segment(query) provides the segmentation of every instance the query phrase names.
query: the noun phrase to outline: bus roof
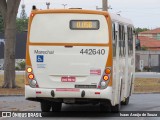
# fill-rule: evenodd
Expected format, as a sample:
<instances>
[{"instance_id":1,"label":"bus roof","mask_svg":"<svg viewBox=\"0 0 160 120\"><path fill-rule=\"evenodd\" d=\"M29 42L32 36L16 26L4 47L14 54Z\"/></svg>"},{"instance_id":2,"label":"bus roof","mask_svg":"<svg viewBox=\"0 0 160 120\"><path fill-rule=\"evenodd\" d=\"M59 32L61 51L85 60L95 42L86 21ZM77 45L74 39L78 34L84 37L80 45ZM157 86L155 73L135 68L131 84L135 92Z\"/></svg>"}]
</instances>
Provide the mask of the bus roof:
<instances>
[{"instance_id":1,"label":"bus roof","mask_svg":"<svg viewBox=\"0 0 160 120\"><path fill-rule=\"evenodd\" d=\"M32 10L32 12L30 13L38 14L53 13L78 13L85 14L83 13L91 14L95 14L106 15L110 14L108 12L104 11L89 10L75 9L50 9L48 10Z\"/></svg>"},{"instance_id":2,"label":"bus roof","mask_svg":"<svg viewBox=\"0 0 160 120\"><path fill-rule=\"evenodd\" d=\"M75 9L53 9L45 10L41 10L35 9L37 10L32 10L31 15L32 13L35 14L40 14L55 13L73 13L88 14L96 14L108 16L110 15L110 16L112 20L112 21L125 24L133 26L133 24L131 20L124 18L119 15L111 13L109 13L106 11L89 10Z\"/></svg>"},{"instance_id":3,"label":"bus roof","mask_svg":"<svg viewBox=\"0 0 160 120\"><path fill-rule=\"evenodd\" d=\"M121 17L121 16L116 14L110 13L111 19L113 22L121 23L133 26L133 22L129 19L127 19L123 17Z\"/></svg>"}]
</instances>

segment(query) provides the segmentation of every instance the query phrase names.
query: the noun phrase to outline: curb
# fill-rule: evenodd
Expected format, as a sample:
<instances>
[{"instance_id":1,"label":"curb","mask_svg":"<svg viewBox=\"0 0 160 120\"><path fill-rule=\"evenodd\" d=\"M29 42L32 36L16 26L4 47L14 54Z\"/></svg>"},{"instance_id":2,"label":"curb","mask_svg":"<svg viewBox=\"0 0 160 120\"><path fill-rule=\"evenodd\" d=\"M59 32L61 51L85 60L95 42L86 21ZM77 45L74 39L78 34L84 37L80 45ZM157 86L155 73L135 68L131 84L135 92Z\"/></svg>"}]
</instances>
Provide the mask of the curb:
<instances>
[{"instance_id":1,"label":"curb","mask_svg":"<svg viewBox=\"0 0 160 120\"><path fill-rule=\"evenodd\" d=\"M14 97L23 96L25 95L21 94L13 95L15 94L11 95L0 95L0 97L9 97L14 96L12 97L16 96Z\"/></svg>"},{"instance_id":2,"label":"curb","mask_svg":"<svg viewBox=\"0 0 160 120\"><path fill-rule=\"evenodd\" d=\"M160 92L152 92L150 93L131 93L134 94L160 94Z\"/></svg>"}]
</instances>

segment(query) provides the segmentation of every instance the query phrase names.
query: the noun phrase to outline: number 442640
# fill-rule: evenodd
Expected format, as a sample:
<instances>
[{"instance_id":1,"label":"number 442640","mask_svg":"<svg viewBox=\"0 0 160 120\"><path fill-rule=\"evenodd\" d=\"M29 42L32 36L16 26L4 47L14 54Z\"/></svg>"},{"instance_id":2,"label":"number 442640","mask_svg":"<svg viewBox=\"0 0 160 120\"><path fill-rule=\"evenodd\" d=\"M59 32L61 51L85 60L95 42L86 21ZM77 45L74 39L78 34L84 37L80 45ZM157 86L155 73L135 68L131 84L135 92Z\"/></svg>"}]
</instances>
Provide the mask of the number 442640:
<instances>
[{"instance_id":1,"label":"number 442640","mask_svg":"<svg viewBox=\"0 0 160 120\"><path fill-rule=\"evenodd\" d=\"M80 53L83 55L105 55L105 49L81 49Z\"/></svg>"}]
</instances>

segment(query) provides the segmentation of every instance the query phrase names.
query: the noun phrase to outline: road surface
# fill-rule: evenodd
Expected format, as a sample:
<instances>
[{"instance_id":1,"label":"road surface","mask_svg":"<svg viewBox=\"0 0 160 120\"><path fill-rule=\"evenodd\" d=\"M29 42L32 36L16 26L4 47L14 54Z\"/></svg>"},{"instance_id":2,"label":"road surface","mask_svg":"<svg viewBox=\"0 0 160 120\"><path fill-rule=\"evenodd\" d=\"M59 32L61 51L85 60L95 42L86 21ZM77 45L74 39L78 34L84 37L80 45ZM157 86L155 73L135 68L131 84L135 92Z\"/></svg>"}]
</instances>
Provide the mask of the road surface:
<instances>
[{"instance_id":1,"label":"road surface","mask_svg":"<svg viewBox=\"0 0 160 120\"><path fill-rule=\"evenodd\" d=\"M94 105L69 105L63 104L62 113L55 114L55 117L51 118L42 118L45 119L49 119L62 120L66 119L71 120L79 120L83 119L88 120L95 119L99 120L103 119L116 120L128 120L128 118L124 117L118 118L120 117L114 117L114 114L111 114L111 117L108 116L108 114L99 114L98 109L99 111L99 107L98 105L92 106ZM160 111L160 95L158 94L133 94L130 100L130 104L127 106L122 106L121 112L122 111ZM26 101L24 97L22 96L12 96L8 97L0 97L0 111L40 111L40 107L39 103L36 102ZM149 117L143 118L137 118L136 116L136 120L160 120L160 118L158 117L147 118ZM66 116L65 111L72 114L69 114L69 116ZM0 120L8 120L8 118L0 118ZM129 120L135 120L135 118L129 118ZM12 118L13 120L17 120L17 118ZM77 112L72 112L75 111Z\"/></svg>"}]
</instances>

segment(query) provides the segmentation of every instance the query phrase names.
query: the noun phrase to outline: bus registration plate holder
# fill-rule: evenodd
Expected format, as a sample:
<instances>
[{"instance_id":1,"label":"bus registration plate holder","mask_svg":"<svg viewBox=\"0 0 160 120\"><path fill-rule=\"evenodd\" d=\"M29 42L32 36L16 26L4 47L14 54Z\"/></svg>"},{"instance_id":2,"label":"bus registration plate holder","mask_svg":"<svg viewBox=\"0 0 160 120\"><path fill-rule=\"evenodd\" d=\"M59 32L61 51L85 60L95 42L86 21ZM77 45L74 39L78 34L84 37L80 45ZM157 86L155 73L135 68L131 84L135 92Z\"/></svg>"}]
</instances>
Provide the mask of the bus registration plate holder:
<instances>
[{"instance_id":1,"label":"bus registration plate holder","mask_svg":"<svg viewBox=\"0 0 160 120\"><path fill-rule=\"evenodd\" d=\"M76 77L71 76L73 77L70 76L68 77L61 77L61 82L75 82L76 81Z\"/></svg>"}]
</instances>

